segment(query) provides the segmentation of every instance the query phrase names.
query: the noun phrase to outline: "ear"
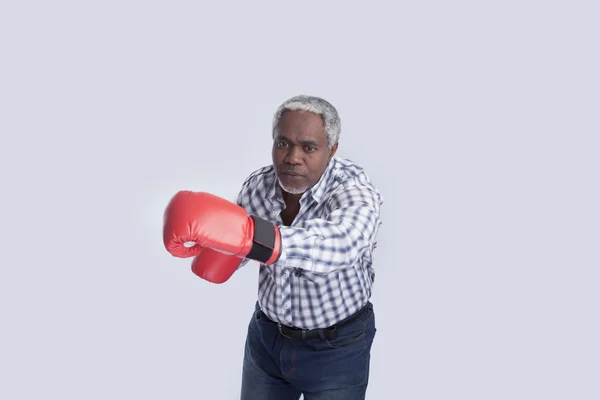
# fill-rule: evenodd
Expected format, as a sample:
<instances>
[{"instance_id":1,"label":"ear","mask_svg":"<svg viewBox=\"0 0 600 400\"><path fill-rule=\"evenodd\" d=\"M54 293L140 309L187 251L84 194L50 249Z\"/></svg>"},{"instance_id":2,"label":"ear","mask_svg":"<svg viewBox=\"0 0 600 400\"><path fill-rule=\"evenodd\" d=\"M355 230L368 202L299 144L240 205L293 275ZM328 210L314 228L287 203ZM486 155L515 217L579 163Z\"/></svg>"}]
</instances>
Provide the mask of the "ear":
<instances>
[{"instance_id":1,"label":"ear","mask_svg":"<svg viewBox=\"0 0 600 400\"><path fill-rule=\"evenodd\" d=\"M328 163L332 159L336 152L338 147L338 143L336 143L330 150L328 159Z\"/></svg>"}]
</instances>

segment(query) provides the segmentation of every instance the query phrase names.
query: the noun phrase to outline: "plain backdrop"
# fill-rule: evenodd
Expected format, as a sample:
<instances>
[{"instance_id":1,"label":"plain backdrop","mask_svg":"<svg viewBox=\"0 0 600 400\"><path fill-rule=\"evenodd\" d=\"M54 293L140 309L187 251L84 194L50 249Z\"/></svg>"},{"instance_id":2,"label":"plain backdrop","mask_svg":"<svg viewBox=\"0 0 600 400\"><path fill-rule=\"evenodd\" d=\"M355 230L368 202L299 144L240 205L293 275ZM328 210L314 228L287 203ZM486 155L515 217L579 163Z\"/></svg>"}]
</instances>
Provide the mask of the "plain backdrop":
<instances>
[{"instance_id":1,"label":"plain backdrop","mask_svg":"<svg viewBox=\"0 0 600 400\"><path fill-rule=\"evenodd\" d=\"M5 1L0 2L0 224L0 399L237 399L239 395L244 339L257 293L257 264L250 263L222 286L205 282L191 273L189 260L171 258L161 243L162 213L170 197L179 189L200 190L233 199L248 173L271 162L271 118L280 102L296 94L322 95L339 109L343 127L338 155L361 164L385 198L375 268L374 302L378 332L374 343L368 399L446 400L544 399L591 400L600 398L600 236L599 223L600 81L598 3L591 1L248 2L178 1Z\"/></svg>"}]
</instances>

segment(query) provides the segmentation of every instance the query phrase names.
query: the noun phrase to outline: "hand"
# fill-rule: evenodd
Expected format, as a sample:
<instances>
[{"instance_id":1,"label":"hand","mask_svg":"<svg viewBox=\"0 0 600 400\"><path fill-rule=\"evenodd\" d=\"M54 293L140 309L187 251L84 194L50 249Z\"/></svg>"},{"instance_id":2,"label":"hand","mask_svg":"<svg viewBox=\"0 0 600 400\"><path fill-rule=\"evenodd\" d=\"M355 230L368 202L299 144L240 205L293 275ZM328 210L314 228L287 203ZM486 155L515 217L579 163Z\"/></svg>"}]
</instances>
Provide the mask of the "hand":
<instances>
[{"instance_id":1,"label":"hand","mask_svg":"<svg viewBox=\"0 0 600 400\"><path fill-rule=\"evenodd\" d=\"M165 247L173 256L185 258L199 255L203 248L208 248L239 257L252 259L268 265L277 261L281 251L281 240L279 230L277 226L256 216L251 216L241 207L234 203L214 195L204 192L180 191L171 199L164 213L163 240Z\"/></svg>"}]
</instances>

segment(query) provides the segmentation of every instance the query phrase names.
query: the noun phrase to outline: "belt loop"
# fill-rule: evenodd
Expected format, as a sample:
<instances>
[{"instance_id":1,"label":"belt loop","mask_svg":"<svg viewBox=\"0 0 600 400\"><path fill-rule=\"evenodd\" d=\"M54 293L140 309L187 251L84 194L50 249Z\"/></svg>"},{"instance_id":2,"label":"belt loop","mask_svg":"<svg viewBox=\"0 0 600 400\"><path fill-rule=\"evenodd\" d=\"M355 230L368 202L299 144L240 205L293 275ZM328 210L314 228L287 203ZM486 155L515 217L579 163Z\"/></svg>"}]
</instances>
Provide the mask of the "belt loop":
<instances>
[{"instance_id":1,"label":"belt loop","mask_svg":"<svg viewBox=\"0 0 600 400\"><path fill-rule=\"evenodd\" d=\"M325 335L323 329L319 329L318 332L321 339L321 340L325 340Z\"/></svg>"}]
</instances>

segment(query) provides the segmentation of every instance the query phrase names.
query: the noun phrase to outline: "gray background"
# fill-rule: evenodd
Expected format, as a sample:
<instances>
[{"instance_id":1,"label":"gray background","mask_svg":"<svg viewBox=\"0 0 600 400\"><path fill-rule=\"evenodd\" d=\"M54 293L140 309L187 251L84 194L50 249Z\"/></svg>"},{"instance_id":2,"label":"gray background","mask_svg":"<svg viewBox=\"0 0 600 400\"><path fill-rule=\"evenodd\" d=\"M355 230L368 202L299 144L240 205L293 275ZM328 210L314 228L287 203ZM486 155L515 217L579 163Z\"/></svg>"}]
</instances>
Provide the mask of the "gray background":
<instances>
[{"instance_id":1,"label":"gray background","mask_svg":"<svg viewBox=\"0 0 600 400\"><path fill-rule=\"evenodd\" d=\"M251 263L224 285L212 285L191 274L188 260L173 259L161 245L162 211L177 189L201 190L232 198L249 172L270 162L270 125L273 112L282 100L301 93L323 96L337 106L344 122L339 154L361 163L385 197L374 298L378 329L373 351L369 399L600 399L599 294L599 110L598 7L592 1L384 2L150 2L128 1L3 1L0 5L0 168L2 176L0 262L0 399L236 399L239 395L243 343L256 295L257 264Z\"/></svg>"}]
</instances>

